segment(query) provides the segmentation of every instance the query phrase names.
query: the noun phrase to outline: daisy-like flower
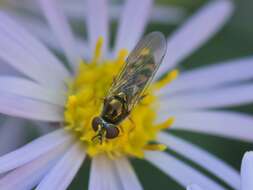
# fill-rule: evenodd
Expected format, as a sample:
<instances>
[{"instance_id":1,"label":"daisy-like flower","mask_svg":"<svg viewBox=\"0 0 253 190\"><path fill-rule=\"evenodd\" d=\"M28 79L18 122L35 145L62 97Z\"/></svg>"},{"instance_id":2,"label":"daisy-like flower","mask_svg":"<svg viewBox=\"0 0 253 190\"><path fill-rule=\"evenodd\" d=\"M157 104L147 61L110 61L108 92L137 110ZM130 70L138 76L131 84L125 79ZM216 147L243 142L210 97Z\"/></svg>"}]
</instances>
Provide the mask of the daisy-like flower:
<instances>
[{"instance_id":1,"label":"daisy-like flower","mask_svg":"<svg viewBox=\"0 0 253 190\"><path fill-rule=\"evenodd\" d=\"M224 189L223 187L197 170L177 159L169 153L161 152L165 146L199 165L218 177L234 188L239 188L239 174L232 168L206 151L180 138L165 132L171 126L175 129L185 129L245 140L252 140L252 117L224 111L211 111L207 109L252 102L252 96L247 92L252 90L250 85L230 86L248 79L252 76L251 58L240 59L235 61L184 73L176 79L178 71L172 69L218 31L231 15L233 7L230 1L224 0L213 1L202 8L195 14L178 30L167 40L167 53L156 77L165 76L160 80L156 80L151 86L147 97L130 113L131 121L127 119L123 122L121 134L117 138L110 140L106 140L101 144L94 143L91 139L96 134L91 127L91 120L99 114L104 97L114 77L118 73L124 62L127 52L131 51L142 35L148 20L148 11L151 6L151 0L133 1L127 1L121 15L115 46L113 50L109 50L108 13L106 1L92 0L87 1L86 23L88 36L87 51L81 55L77 48L75 39L62 12L58 8L54 0L41 0L40 4L55 35L61 44L69 65L65 67L52 53L22 27L4 14L0 13L0 58L22 73L25 77L9 76L0 76L0 111L5 114L28 119L54 123L56 130L10 153L0 157L0 189L30 189L38 185L36 189L66 189L71 182L84 160L89 157L92 161L89 184L89 189L143 189L128 159L137 158L146 160L184 186L197 182L202 186L209 189ZM229 129L221 129L223 118L227 121ZM238 122L245 128L238 129ZM230 96L235 93L239 96Z\"/></svg>"},{"instance_id":2,"label":"daisy-like flower","mask_svg":"<svg viewBox=\"0 0 253 190\"><path fill-rule=\"evenodd\" d=\"M253 152L251 151L247 152L246 152L243 157L241 167L241 175L240 188L237 189L244 190L252 190L253 188ZM196 184L188 186L187 190L205 190L198 185L194 185ZM225 173L224 175L226 175Z\"/></svg>"},{"instance_id":3,"label":"daisy-like flower","mask_svg":"<svg viewBox=\"0 0 253 190\"><path fill-rule=\"evenodd\" d=\"M31 17L30 15L31 13L40 17L41 15L41 9L37 6L36 1L26 0L2 0L0 2L0 6L2 10L4 9L8 11L8 13L15 17L22 25L36 36L44 43L52 49L58 51L62 51L58 41L56 39L51 33L50 28L46 24L36 17ZM22 123L22 125L16 125L19 127L8 127L9 120L13 119L7 119L5 124L1 127L0 142L0 155L8 152L18 147L26 142L27 136L23 130L24 125L24 121L16 122L14 123ZM174 6L164 6L154 5L150 13L150 22L158 23L163 24L176 24L182 21L186 14L183 8ZM71 1L61 0L61 6L64 12L70 19L74 20L83 21L83 16L87 10L86 10L82 0ZM111 3L108 8L109 20L115 21L119 16L123 7L121 3ZM76 46L78 50L81 54L87 50L87 48L85 44L81 38L77 38ZM0 64L0 70L1 74L9 74L14 72L12 68L10 68L5 64ZM40 129L38 130L43 133L48 131L48 129L52 130L51 129L50 125L41 127L39 125L35 126ZM11 126L13 126L13 122L10 120ZM12 138L10 138L10 134L14 134ZM23 14L28 13L30 14Z\"/></svg>"},{"instance_id":4,"label":"daisy-like flower","mask_svg":"<svg viewBox=\"0 0 253 190\"><path fill-rule=\"evenodd\" d=\"M36 17L30 17L30 13L40 16L40 10L38 6L36 6L36 1L24 0L26 1L8 0L1 0L0 5L1 9L5 9L21 23L30 31L39 38L49 47L58 51L60 50L59 43L54 36L50 36L51 32L48 26ZM4 122L0 128L0 155L1 155L17 148L25 143L27 138L26 132L24 131L26 123L22 120L15 118L4 118ZM179 22L184 18L185 14L184 10L182 8L171 6L156 6L152 8L150 17L150 21L157 23L171 24L175 24ZM61 2L61 6L66 14L72 19L84 19L83 15L85 14L85 7L83 7L83 1L76 1L72 2L63 0ZM110 4L108 13L110 20L116 20L120 14L123 5L115 3L117 4ZM6 75L15 75L21 76L12 68L4 63L0 63L0 70L1 74ZM79 48L79 52L84 52L87 50L82 39L78 39L76 43ZM36 122L36 126L42 134L51 130L50 125L46 126L40 127L41 125ZM29 13L28 15L24 14L25 12Z\"/></svg>"}]
</instances>

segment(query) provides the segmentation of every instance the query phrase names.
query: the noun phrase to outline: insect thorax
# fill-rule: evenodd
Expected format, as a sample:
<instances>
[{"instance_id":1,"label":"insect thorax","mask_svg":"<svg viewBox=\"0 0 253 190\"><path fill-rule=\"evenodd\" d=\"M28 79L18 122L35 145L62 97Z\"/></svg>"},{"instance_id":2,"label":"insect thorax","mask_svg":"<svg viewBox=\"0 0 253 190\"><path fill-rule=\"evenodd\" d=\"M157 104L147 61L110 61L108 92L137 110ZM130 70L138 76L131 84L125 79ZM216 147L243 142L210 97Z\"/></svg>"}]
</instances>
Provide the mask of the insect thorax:
<instances>
[{"instance_id":1,"label":"insect thorax","mask_svg":"<svg viewBox=\"0 0 253 190\"><path fill-rule=\"evenodd\" d=\"M127 100L127 96L122 92L118 93L120 94L115 95L104 100L104 105L103 110L101 116L105 121L116 125L117 124L118 124L127 117L129 113L128 109Z\"/></svg>"}]
</instances>

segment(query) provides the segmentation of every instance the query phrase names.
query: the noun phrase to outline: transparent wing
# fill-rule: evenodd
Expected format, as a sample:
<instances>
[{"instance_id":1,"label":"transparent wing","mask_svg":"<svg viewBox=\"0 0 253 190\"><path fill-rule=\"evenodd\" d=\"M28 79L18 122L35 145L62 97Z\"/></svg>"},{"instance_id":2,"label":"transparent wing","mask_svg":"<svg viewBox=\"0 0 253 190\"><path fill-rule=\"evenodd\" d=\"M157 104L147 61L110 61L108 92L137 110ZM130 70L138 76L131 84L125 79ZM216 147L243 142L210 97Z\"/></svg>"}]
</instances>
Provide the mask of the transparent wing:
<instances>
[{"instance_id":1,"label":"transparent wing","mask_svg":"<svg viewBox=\"0 0 253 190\"><path fill-rule=\"evenodd\" d=\"M154 76L159 67L166 52L166 42L165 38L163 34L159 32L152 32L146 36L138 43L134 49L129 55L126 60L126 62L121 71L114 81L108 93L107 98L114 96L122 92L126 94L126 98L129 112L138 101L141 95L142 95Z\"/></svg>"}]
</instances>

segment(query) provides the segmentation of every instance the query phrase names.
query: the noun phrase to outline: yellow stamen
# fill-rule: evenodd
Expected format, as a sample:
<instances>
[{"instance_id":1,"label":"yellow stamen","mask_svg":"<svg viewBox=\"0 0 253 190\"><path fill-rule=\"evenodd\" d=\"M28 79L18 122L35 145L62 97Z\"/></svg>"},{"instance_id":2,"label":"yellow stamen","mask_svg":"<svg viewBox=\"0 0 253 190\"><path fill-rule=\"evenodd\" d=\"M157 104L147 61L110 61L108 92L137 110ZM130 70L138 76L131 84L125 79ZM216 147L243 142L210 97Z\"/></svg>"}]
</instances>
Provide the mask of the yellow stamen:
<instances>
[{"instance_id":1,"label":"yellow stamen","mask_svg":"<svg viewBox=\"0 0 253 190\"><path fill-rule=\"evenodd\" d=\"M154 94L154 87L162 86L171 81L168 76L161 83L160 81L152 85L146 93L147 95L132 111L128 119L125 119L118 127L120 130L119 136L113 139L104 139L102 144L93 142L92 139L97 133L92 129L91 122L94 117L100 115L103 104L103 98L105 97L114 77L117 75L124 64L128 51L123 49L119 52L117 58L114 60L104 60L103 64L99 64L101 55L101 48L103 43L103 39L99 38L95 49L94 56L90 63L82 61L75 77L68 86L69 87L68 96L65 106L65 110L64 115L65 119L66 129L70 130L79 140L83 142L86 148L85 150L89 156L94 156L100 154L105 154L112 159L125 155L134 157L143 158L145 150L164 150L165 146L160 144L150 144L150 142L154 142L158 133L162 130L166 129L173 124L173 118L169 118L164 122L160 124L155 124L157 116L157 111L156 113L158 99ZM170 74L170 78L175 78L175 70L174 73ZM146 49L144 53L148 53Z\"/></svg>"},{"instance_id":2,"label":"yellow stamen","mask_svg":"<svg viewBox=\"0 0 253 190\"><path fill-rule=\"evenodd\" d=\"M67 105L68 109L74 110L76 108L77 102L77 97L73 95L72 95L68 97L68 101Z\"/></svg>"},{"instance_id":3,"label":"yellow stamen","mask_svg":"<svg viewBox=\"0 0 253 190\"><path fill-rule=\"evenodd\" d=\"M173 70L167 74L164 78L159 81L155 83L154 87L156 88L154 89L160 89L168 85L168 83L172 83L171 82L176 79L179 73L179 71L175 69L176 70Z\"/></svg>"},{"instance_id":4,"label":"yellow stamen","mask_svg":"<svg viewBox=\"0 0 253 190\"><path fill-rule=\"evenodd\" d=\"M92 63L95 64L98 62L101 57L102 53L102 48L104 41L103 37L101 35L98 39L98 41L97 41L95 49Z\"/></svg>"},{"instance_id":5,"label":"yellow stamen","mask_svg":"<svg viewBox=\"0 0 253 190\"><path fill-rule=\"evenodd\" d=\"M150 145L146 145L145 148L146 150L157 151L163 151L167 149L167 146L163 144L148 144Z\"/></svg>"},{"instance_id":6,"label":"yellow stamen","mask_svg":"<svg viewBox=\"0 0 253 190\"><path fill-rule=\"evenodd\" d=\"M155 127L161 130L167 129L167 128L171 127L174 122L175 118L174 120L174 117L171 117L169 118L165 121L164 122L157 125Z\"/></svg>"},{"instance_id":7,"label":"yellow stamen","mask_svg":"<svg viewBox=\"0 0 253 190\"><path fill-rule=\"evenodd\" d=\"M128 50L126 49L121 49L118 54L117 62L121 65L123 65L125 62L126 57L128 54Z\"/></svg>"}]
</instances>

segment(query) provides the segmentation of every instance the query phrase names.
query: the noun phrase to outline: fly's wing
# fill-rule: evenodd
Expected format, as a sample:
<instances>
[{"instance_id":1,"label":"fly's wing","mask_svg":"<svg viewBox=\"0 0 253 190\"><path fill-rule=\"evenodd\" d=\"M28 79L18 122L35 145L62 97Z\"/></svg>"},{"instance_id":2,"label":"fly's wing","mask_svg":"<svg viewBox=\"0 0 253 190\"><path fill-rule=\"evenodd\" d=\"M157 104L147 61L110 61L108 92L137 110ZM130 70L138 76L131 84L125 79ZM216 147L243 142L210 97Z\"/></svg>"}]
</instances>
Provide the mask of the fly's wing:
<instances>
[{"instance_id":1,"label":"fly's wing","mask_svg":"<svg viewBox=\"0 0 253 190\"><path fill-rule=\"evenodd\" d=\"M160 65L166 52L166 42L165 38L163 34L159 32L152 32L146 36L140 41L138 43L134 49L129 55L126 60L126 62L121 71L114 81L108 93L107 98L114 96L122 92L126 95L126 98L129 112L138 101L141 95L142 95L154 76Z\"/></svg>"}]
</instances>

